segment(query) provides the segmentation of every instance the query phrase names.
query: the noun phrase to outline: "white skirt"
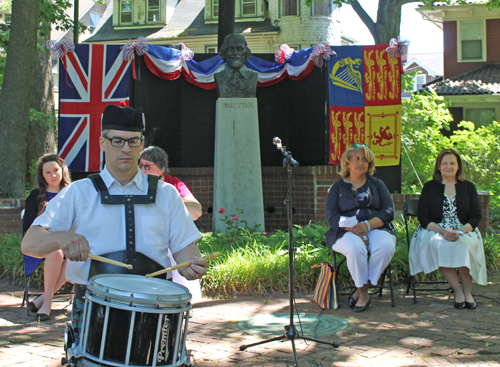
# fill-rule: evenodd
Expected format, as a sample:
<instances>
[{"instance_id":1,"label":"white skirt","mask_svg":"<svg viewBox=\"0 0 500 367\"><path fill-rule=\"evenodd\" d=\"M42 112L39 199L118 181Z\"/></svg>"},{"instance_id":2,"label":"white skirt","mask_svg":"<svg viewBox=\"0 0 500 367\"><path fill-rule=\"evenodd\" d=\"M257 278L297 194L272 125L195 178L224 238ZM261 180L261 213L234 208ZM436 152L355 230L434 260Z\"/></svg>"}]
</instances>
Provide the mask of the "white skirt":
<instances>
[{"instance_id":1,"label":"white skirt","mask_svg":"<svg viewBox=\"0 0 500 367\"><path fill-rule=\"evenodd\" d=\"M460 236L457 241L453 242L445 240L443 236L436 232L427 230L419 227L412 238L409 251L409 260L411 276L423 272L427 274L438 269L439 267L456 268L466 266L469 270L470 274L475 282L481 285L487 285L487 276L483 242L480 232L476 230Z\"/></svg>"},{"instance_id":2,"label":"white skirt","mask_svg":"<svg viewBox=\"0 0 500 367\"><path fill-rule=\"evenodd\" d=\"M199 303L202 299L202 293L201 288L200 279L191 280L187 280L186 278L179 274L178 270L172 270L172 281L185 287L188 288L190 294L192 295L191 304ZM168 255L170 259L171 267L177 265L169 248L168 250Z\"/></svg>"}]
</instances>

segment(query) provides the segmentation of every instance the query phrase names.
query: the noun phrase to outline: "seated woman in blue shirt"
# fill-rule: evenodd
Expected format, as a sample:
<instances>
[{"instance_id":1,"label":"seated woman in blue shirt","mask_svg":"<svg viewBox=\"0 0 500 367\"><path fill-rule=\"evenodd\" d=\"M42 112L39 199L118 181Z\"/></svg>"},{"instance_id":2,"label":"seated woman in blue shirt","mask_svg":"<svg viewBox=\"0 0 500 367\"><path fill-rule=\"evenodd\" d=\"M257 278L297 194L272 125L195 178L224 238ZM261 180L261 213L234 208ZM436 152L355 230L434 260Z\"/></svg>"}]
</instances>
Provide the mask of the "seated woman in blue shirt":
<instances>
[{"instance_id":1,"label":"seated woman in blue shirt","mask_svg":"<svg viewBox=\"0 0 500 367\"><path fill-rule=\"evenodd\" d=\"M325 206L326 218L330 227L326 235L326 245L335 251L345 255L347 266L357 289L349 298L349 306L353 308L354 312L363 312L370 304L370 298L368 292L369 284L377 284L379 277L390 262L395 252L396 238L391 222L394 218L394 204L391 196L385 184L380 180L372 177L375 170L375 156L366 144L352 144L343 154L341 160L341 174L342 178L330 187ZM350 227L340 227L339 222L341 216L346 217L356 217L357 224Z\"/></svg>"}]
</instances>

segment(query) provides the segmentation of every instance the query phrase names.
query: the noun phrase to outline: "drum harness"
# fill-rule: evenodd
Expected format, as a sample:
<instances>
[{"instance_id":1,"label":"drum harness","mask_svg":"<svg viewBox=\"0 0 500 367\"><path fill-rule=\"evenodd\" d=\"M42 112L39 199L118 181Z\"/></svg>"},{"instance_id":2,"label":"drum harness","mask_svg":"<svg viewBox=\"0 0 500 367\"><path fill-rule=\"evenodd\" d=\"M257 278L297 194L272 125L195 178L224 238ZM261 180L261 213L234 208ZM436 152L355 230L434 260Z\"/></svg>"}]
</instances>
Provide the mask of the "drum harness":
<instances>
[{"instance_id":1,"label":"drum harness","mask_svg":"<svg viewBox=\"0 0 500 367\"><path fill-rule=\"evenodd\" d=\"M108 205L124 205L125 215L125 228L126 250L102 255L101 256L129 264L133 265L133 269L130 270L101 262L92 261L89 275L89 279L95 275L103 273L122 273L143 275L165 268L142 253L136 251L136 237L134 207L135 204L155 204L159 177L152 175L148 175L148 191L146 195L111 195L102 178L99 174L91 174L89 177L100 196L101 204Z\"/></svg>"}]
</instances>

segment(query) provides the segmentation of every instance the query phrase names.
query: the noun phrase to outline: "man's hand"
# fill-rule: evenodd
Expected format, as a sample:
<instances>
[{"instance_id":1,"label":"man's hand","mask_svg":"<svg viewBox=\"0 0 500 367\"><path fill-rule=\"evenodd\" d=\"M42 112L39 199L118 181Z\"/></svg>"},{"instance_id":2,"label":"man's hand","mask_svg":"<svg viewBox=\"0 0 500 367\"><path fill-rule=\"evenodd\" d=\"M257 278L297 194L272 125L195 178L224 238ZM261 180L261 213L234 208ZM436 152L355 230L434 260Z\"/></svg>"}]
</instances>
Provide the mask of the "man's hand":
<instances>
[{"instance_id":1,"label":"man's hand","mask_svg":"<svg viewBox=\"0 0 500 367\"><path fill-rule=\"evenodd\" d=\"M190 261L191 265L184 268L178 269L178 272L187 279L190 280L200 279L204 275L206 274L207 267L208 265L206 260L202 258L200 253L195 243L194 242L189 245L183 249L173 254L175 261L179 264Z\"/></svg>"},{"instance_id":2,"label":"man's hand","mask_svg":"<svg viewBox=\"0 0 500 367\"><path fill-rule=\"evenodd\" d=\"M64 255L68 259L72 261L87 261L90 250L89 244L85 237L81 235L75 233L69 232L59 232L61 235L59 242Z\"/></svg>"},{"instance_id":3,"label":"man's hand","mask_svg":"<svg viewBox=\"0 0 500 367\"><path fill-rule=\"evenodd\" d=\"M178 269L178 272L187 279L190 280L200 279L204 275L206 274L208 265L206 260L198 257L191 258L191 265L184 268Z\"/></svg>"}]
</instances>

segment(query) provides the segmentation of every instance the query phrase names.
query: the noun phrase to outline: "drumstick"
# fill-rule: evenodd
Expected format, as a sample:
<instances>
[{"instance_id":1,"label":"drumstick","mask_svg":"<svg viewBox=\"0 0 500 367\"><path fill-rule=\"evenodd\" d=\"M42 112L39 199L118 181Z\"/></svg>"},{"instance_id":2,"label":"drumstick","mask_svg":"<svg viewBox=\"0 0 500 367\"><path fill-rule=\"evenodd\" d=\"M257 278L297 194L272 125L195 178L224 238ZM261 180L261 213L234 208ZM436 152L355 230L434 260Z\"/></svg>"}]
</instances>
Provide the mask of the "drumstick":
<instances>
[{"instance_id":1,"label":"drumstick","mask_svg":"<svg viewBox=\"0 0 500 367\"><path fill-rule=\"evenodd\" d=\"M127 264L123 263L113 260L100 256L92 254L93 253L88 253L88 257L94 260L98 261L115 265L123 267L130 269L134 268L133 267L131 264Z\"/></svg>"},{"instance_id":2,"label":"drumstick","mask_svg":"<svg viewBox=\"0 0 500 367\"><path fill-rule=\"evenodd\" d=\"M145 277L147 278L155 276L162 274L178 269L190 266L192 261L188 261L183 263L155 272L150 274L146 274ZM222 254L218 252L217 252L201 257L206 260L210 260L218 257Z\"/></svg>"}]
</instances>

